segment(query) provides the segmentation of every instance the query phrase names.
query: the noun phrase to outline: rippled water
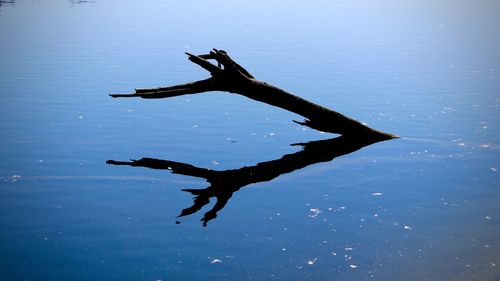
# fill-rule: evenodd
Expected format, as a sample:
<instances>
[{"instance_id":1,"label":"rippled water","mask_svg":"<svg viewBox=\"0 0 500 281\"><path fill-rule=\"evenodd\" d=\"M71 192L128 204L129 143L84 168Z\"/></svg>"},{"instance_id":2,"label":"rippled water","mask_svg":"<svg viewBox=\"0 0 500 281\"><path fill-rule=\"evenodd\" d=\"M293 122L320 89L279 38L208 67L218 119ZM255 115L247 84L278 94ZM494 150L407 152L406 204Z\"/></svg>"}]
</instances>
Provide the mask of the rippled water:
<instances>
[{"instance_id":1,"label":"rippled water","mask_svg":"<svg viewBox=\"0 0 500 281\"><path fill-rule=\"evenodd\" d=\"M500 51L498 4L493 1L466 2L428 1L402 4L387 0L372 2L239 1L175 2L97 1L0 1L0 235L0 276L6 280L500 280L499 155ZM336 137L306 129L290 121L300 116L232 94L208 93L161 100L111 99L108 92L131 92L134 88L170 85L206 78L208 74L185 59L184 52L205 53L214 47L224 49L257 78L403 138L370 145L357 151L282 174L269 181L251 183L234 192L216 218L203 227L200 218L215 205L213 201L198 212L178 218L182 210L193 205L192 194L180 190L207 188L205 180L164 170L106 164L107 160L154 158L219 171L234 170L300 154L301 147L289 145Z\"/></svg>"}]
</instances>

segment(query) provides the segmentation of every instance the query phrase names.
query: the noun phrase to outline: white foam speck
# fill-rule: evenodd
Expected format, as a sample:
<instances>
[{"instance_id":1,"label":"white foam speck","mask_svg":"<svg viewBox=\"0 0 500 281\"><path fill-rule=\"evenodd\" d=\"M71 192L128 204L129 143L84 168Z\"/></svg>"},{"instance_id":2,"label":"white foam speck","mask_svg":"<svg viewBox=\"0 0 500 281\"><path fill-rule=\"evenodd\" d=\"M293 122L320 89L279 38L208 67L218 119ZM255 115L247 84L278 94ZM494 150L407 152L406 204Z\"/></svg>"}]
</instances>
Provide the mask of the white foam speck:
<instances>
[{"instance_id":1,"label":"white foam speck","mask_svg":"<svg viewBox=\"0 0 500 281\"><path fill-rule=\"evenodd\" d=\"M307 264L311 265L315 265L314 264L318 259L319 258L315 258L306 262L308 263Z\"/></svg>"},{"instance_id":2,"label":"white foam speck","mask_svg":"<svg viewBox=\"0 0 500 281\"><path fill-rule=\"evenodd\" d=\"M309 217L314 218L316 218L319 214L320 212L321 214L321 210L318 208L312 208L310 209L311 215L310 213Z\"/></svg>"}]
</instances>

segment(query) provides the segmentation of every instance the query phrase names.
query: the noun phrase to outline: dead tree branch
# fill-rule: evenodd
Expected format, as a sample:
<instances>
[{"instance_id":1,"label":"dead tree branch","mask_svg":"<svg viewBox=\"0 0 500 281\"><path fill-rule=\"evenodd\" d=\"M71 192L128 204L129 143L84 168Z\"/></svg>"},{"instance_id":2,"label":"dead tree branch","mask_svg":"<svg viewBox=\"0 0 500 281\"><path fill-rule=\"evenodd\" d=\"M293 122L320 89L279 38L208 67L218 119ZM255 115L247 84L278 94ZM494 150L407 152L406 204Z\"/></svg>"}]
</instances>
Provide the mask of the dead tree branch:
<instances>
[{"instance_id":1,"label":"dead tree branch","mask_svg":"<svg viewBox=\"0 0 500 281\"><path fill-rule=\"evenodd\" d=\"M214 91L221 91L239 94L254 100L284 109L302 116L306 118L303 122L293 121L297 123L320 131L334 133L347 136L353 136L367 138L375 140L388 140L396 137L396 136L378 131L340 113L321 106L308 101L269 84L256 80L250 73L229 57L225 51L214 49L209 54L197 55L186 53L190 61L198 65L210 73L211 77L207 79L185 84L166 87L147 89L136 89L135 93L129 94L111 94L112 97L139 97L148 99L167 98L176 96ZM215 60L216 66L208 60Z\"/></svg>"}]
</instances>

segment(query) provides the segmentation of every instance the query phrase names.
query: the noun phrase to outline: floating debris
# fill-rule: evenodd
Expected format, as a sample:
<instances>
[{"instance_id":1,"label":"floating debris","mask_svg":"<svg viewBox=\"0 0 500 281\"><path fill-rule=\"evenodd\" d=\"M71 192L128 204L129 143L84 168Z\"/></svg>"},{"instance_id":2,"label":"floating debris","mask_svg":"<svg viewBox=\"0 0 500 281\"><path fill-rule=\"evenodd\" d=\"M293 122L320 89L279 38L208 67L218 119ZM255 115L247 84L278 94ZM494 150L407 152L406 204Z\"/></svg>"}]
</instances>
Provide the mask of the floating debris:
<instances>
[{"instance_id":1,"label":"floating debris","mask_svg":"<svg viewBox=\"0 0 500 281\"><path fill-rule=\"evenodd\" d=\"M375 192L370 195L375 196L380 196L384 194L381 192Z\"/></svg>"},{"instance_id":2,"label":"floating debris","mask_svg":"<svg viewBox=\"0 0 500 281\"><path fill-rule=\"evenodd\" d=\"M406 225L405 224L404 229L411 230L412 230L412 227Z\"/></svg>"},{"instance_id":3,"label":"floating debris","mask_svg":"<svg viewBox=\"0 0 500 281\"><path fill-rule=\"evenodd\" d=\"M222 260L215 258L211 261L211 264L220 263L222 263Z\"/></svg>"},{"instance_id":4,"label":"floating debris","mask_svg":"<svg viewBox=\"0 0 500 281\"><path fill-rule=\"evenodd\" d=\"M16 182L22 177L19 175L12 175L11 178L10 182Z\"/></svg>"},{"instance_id":5,"label":"floating debris","mask_svg":"<svg viewBox=\"0 0 500 281\"><path fill-rule=\"evenodd\" d=\"M307 264L311 265L315 265L314 264L318 259L319 258L315 258L306 262L308 263Z\"/></svg>"},{"instance_id":6,"label":"floating debris","mask_svg":"<svg viewBox=\"0 0 500 281\"><path fill-rule=\"evenodd\" d=\"M315 218L319 215L320 212L321 214L321 210L318 208L311 208L310 211L313 214L308 215L310 216L308 217Z\"/></svg>"},{"instance_id":7,"label":"floating debris","mask_svg":"<svg viewBox=\"0 0 500 281\"><path fill-rule=\"evenodd\" d=\"M354 269L358 267L358 265L351 264L350 267L350 268Z\"/></svg>"}]
</instances>

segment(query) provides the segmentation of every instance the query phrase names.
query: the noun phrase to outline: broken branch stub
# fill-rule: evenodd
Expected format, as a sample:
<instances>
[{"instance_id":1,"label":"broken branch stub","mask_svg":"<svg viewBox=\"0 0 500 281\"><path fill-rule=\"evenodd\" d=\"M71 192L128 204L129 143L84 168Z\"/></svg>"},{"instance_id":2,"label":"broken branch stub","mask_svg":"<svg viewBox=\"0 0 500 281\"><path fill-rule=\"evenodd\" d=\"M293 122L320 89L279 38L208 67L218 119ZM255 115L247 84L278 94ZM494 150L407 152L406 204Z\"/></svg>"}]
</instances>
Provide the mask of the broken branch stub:
<instances>
[{"instance_id":1,"label":"broken branch stub","mask_svg":"<svg viewBox=\"0 0 500 281\"><path fill-rule=\"evenodd\" d=\"M378 131L340 113L313 103L264 82L258 81L245 69L229 57L226 51L214 49L209 54L197 55L186 53L190 61L210 72L211 78L190 83L166 87L146 89L136 89L135 93L129 94L109 94L113 97L138 97L150 99L167 98L176 96L214 91L221 91L239 94L254 100L278 107L305 117L303 122L293 121L297 123L320 131L334 133L347 136L368 138L372 140L385 140L396 138L394 135ZM208 60L215 60L217 65L213 64Z\"/></svg>"}]
</instances>

